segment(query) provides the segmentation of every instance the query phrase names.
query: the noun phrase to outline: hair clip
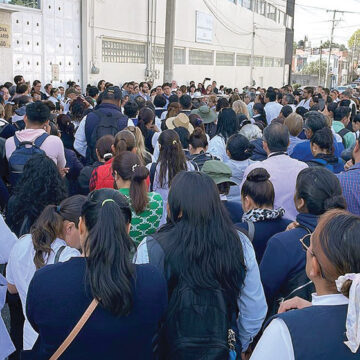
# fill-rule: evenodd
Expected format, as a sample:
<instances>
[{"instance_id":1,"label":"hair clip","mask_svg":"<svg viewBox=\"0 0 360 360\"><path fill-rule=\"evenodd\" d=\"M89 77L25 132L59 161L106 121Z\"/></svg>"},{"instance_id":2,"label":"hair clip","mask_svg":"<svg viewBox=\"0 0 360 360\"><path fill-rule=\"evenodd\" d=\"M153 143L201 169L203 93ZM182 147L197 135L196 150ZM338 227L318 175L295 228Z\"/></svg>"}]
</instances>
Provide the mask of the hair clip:
<instances>
[{"instance_id":1,"label":"hair clip","mask_svg":"<svg viewBox=\"0 0 360 360\"><path fill-rule=\"evenodd\" d=\"M177 144L177 140L173 140L172 144L173 142L173 145L175 145Z\"/></svg>"},{"instance_id":2,"label":"hair clip","mask_svg":"<svg viewBox=\"0 0 360 360\"><path fill-rule=\"evenodd\" d=\"M56 207L56 212L60 214L61 209L60 205Z\"/></svg>"},{"instance_id":3,"label":"hair clip","mask_svg":"<svg viewBox=\"0 0 360 360\"><path fill-rule=\"evenodd\" d=\"M136 167L140 167L139 166L138 164L134 164L132 167L132 172L135 172Z\"/></svg>"},{"instance_id":4,"label":"hair clip","mask_svg":"<svg viewBox=\"0 0 360 360\"><path fill-rule=\"evenodd\" d=\"M116 202L112 199L105 199L102 203L102 208L106 203L110 202L114 202L114 203Z\"/></svg>"}]
</instances>

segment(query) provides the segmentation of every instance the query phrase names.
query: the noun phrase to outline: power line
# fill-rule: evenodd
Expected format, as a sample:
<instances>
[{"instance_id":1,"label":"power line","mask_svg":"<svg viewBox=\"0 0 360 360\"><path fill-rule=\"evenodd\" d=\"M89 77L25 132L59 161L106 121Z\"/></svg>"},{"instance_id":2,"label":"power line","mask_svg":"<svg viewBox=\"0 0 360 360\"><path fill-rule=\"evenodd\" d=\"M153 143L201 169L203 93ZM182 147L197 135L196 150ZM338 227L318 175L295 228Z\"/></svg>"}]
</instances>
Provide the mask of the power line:
<instances>
[{"instance_id":1,"label":"power line","mask_svg":"<svg viewBox=\"0 0 360 360\"><path fill-rule=\"evenodd\" d=\"M296 3L296 7L297 6L304 8L308 8L320 10L330 12L336 11L340 13L356 14L360 14L360 12L350 11L344 10L332 9L317 7L318 6L307 5Z\"/></svg>"}]
</instances>

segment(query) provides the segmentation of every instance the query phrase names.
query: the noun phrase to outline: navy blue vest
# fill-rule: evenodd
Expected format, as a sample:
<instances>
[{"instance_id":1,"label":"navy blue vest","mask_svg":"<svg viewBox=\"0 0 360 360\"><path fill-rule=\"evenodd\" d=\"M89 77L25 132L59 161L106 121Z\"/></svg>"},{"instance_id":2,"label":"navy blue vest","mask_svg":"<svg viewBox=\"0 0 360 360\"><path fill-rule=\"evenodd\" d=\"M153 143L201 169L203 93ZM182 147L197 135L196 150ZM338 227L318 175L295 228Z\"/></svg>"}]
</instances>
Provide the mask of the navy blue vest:
<instances>
[{"instance_id":1,"label":"navy blue vest","mask_svg":"<svg viewBox=\"0 0 360 360\"><path fill-rule=\"evenodd\" d=\"M283 320L288 327L292 341L294 352L295 360L349 360L360 359L360 350L355 355L351 351L343 342L347 340L346 335L346 327L347 305L339 305L335 306L313 306L300 310L291 311L275 316L275 318L279 318Z\"/></svg>"}]
</instances>

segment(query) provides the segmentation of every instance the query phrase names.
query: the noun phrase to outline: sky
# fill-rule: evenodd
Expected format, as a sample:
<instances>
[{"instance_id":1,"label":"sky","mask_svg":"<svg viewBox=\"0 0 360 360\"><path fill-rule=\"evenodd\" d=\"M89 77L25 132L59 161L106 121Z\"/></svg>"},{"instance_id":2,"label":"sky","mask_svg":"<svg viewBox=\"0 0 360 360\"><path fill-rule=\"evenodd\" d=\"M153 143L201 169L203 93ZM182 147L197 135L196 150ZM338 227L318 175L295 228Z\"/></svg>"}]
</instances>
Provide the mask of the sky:
<instances>
[{"instance_id":1,"label":"sky","mask_svg":"<svg viewBox=\"0 0 360 360\"><path fill-rule=\"evenodd\" d=\"M332 10L334 9L355 12L353 11L359 12L356 14L352 13L336 14L336 19L343 20L338 22L334 32L334 42L347 45L347 41L356 30L360 28L360 0L345 0L341 1L337 0L296 0L295 19L294 25L295 33L295 42L303 39L306 34L312 46L319 46L321 39L323 42L330 39L332 25L331 20L333 16L333 12L326 12L326 10L315 9L307 6L311 6L321 8ZM274 2L282 3L284 0L275 0Z\"/></svg>"}]
</instances>

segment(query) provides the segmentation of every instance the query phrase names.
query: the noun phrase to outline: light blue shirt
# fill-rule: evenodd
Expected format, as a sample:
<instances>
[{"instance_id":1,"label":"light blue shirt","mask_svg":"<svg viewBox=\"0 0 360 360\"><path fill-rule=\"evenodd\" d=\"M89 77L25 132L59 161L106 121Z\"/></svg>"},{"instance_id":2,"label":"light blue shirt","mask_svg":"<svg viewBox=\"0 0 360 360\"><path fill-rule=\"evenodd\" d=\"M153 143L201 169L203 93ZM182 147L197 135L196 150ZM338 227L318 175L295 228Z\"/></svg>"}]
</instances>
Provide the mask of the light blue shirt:
<instances>
[{"instance_id":1,"label":"light blue shirt","mask_svg":"<svg viewBox=\"0 0 360 360\"><path fill-rule=\"evenodd\" d=\"M243 248L246 270L246 274L243 286L241 288L239 296L237 300L239 311L237 322L239 333L240 341L242 345L242 351L245 352L259 331L266 316L267 312L267 306L263 288L260 277L259 268L256 259L253 247L249 239L242 233L238 232ZM134 258L134 262L137 264L144 264L149 263L149 257L146 238L142 241L137 249L137 252Z\"/></svg>"},{"instance_id":2,"label":"light blue shirt","mask_svg":"<svg viewBox=\"0 0 360 360\"><path fill-rule=\"evenodd\" d=\"M290 156L293 152L294 149L296 145L305 141L306 141L305 139L301 139L297 137L290 135L290 142L289 146L287 150L288 155Z\"/></svg>"},{"instance_id":3,"label":"light blue shirt","mask_svg":"<svg viewBox=\"0 0 360 360\"><path fill-rule=\"evenodd\" d=\"M4 359L6 358L16 350L11 340L5 325L1 316L0 317L0 359ZM6 294L7 290L7 282L5 278L0 274L0 312L3 307L5 303Z\"/></svg>"}]
</instances>

